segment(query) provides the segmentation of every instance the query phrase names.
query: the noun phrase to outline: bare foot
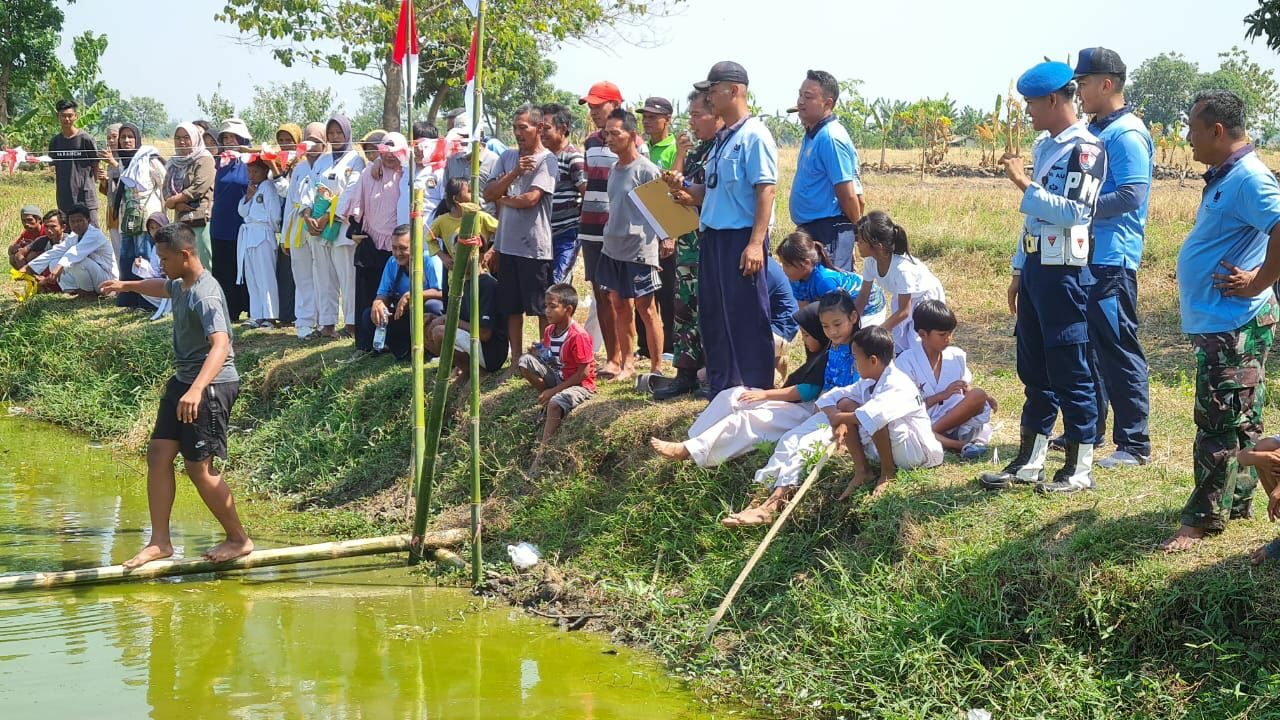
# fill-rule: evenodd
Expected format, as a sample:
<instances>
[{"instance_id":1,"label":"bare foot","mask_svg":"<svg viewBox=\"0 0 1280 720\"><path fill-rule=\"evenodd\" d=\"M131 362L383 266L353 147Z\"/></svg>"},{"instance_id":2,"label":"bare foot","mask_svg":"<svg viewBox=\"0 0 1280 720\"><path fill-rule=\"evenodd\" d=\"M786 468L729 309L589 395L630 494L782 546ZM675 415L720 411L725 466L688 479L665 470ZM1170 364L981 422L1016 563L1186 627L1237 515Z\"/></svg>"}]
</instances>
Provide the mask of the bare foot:
<instances>
[{"instance_id":1,"label":"bare foot","mask_svg":"<svg viewBox=\"0 0 1280 720\"><path fill-rule=\"evenodd\" d=\"M338 335L334 327L335 326L324 326L320 331L320 335L325 338L332 339L336 339Z\"/></svg>"},{"instance_id":2,"label":"bare foot","mask_svg":"<svg viewBox=\"0 0 1280 720\"><path fill-rule=\"evenodd\" d=\"M659 455L665 458L675 460L686 460L690 458L690 453L683 443L670 442L661 440L655 437L651 437L649 443L652 449Z\"/></svg>"},{"instance_id":3,"label":"bare foot","mask_svg":"<svg viewBox=\"0 0 1280 720\"><path fill-rule=\"evenodd\" d=\"M1270 558L1280 557L1280 539L1276 539L1262 546L1253 552L1250 557L1253 565L1260 565Z\"/></svg>"},{"instance_id":4,"label":"bare foot","mask_svg":"<svg viewBox=\"0 0 1280 720\"><path fill-rule=\"evenodd\" d=\"M207 560L217 563L226 562L246 555L253 551L254 547L253 542L246 537L241 540L235 540L229 539L205 552L202 556Z\"/></svg>"},{"instance_id":5,"label":"bare foot","mask_svg":"<svg viewBox=\"0 0 1280 720\"><path fill-rule=\"evenodd\" d=\"M623 382L631 380L636 375L632 369L628 368L620 371L612 376L611 381L616 382Z\"/></svg>"},{"instance_id":6,"label":"bare foot","mask_svg":"<svg viewBox=\"0 0 1280 720\"><path fill-rule=\"evenodd\" d=\"M869 497L873 499L879 497L886 492L889 486L889 480L885 478L881 478L872 488L870 492Z\"/></svg>"},{"instance_id":7,"label":"bare foot","mask_svg":"<svg viewBox=\"0 0 1280 720\"><path fill-rule=\"evenodd\" d=\"M850 481L842 493L837 497L837 501L845 501L852 495L854 491L868 483L867 477L860 473L856 473Z\"/></svg>"},{"instance_id":8,"label":"bare foot","mask_svg":"<svg viewBox=\"0 0 1280 720\"><path fill-rule=\"evenodd\" d=\"M757 526L766 525L772 523L776 517L776 513L775 509L767 505L747 509L725 519L735 518L736 522L727 526L738 527Z\"/></svg>"},{"instance_id":9,"label":"bare foot","mask_svg":"<svg viewBox=\"0 0 1280 720\"><path fill-rule=\"evenodd\" d=\"M173 553L173 548L171 544L158 545L156 544L149 544L132 558L121 564L125 569L134 569L152 561L164 559L170 557Z\"/></svg>"},{"instance_id":10,"label":"bare foot","mask_svg":"<svg viewBox=\"0 0 1280 720\"><path fill-rule=\"evenodd\" d=\"M623 371L617 364L611 362L607 362L597 370L597 375L607 379L611 378Z\"/></svg>"},{"instance_id":11,"label":"bare foot","mask_svg":"<svg viewBox=\"0 0 1280 720\"><path fill-rule=\"evenodd\" d=\"M1182 525L1177 532L1177 533L1161 545L1160 549L1167 553L1173 553L1182 552L1190 549L1208 534L1203 529Z\"/></svg>"}]
</instances>

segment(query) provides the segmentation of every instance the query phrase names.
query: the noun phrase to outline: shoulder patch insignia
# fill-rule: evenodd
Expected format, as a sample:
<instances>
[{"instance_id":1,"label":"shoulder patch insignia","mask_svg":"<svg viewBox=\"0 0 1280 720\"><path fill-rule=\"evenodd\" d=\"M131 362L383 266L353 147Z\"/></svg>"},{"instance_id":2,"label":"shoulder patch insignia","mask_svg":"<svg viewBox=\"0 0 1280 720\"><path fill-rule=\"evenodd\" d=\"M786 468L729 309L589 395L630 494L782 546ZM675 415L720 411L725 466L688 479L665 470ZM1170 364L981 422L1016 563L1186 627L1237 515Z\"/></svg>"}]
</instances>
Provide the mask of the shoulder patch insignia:
<instances>
[{"instance_id":1,"label":"shoulder patch insignia","mask_svg":"<svg viewBox=\"0 0 1280 720\"><path fill-rule=\"evenodd\" d=\"M1087 172L1093 167L1098 157L1097 150L1091 147L1085 146L1079 147L1079 161L1081 170Z\"/></svg>"}]
</instances>

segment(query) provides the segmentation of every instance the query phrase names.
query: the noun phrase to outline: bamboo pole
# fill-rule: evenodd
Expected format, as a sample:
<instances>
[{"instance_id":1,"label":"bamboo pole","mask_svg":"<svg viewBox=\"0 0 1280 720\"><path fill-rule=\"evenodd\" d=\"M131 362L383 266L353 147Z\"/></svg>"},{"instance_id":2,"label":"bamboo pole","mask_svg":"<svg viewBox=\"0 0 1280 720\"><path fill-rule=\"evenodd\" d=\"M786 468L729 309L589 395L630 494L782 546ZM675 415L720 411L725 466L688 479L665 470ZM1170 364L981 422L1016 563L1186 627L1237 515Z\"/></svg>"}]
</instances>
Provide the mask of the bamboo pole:
<instances>
[{"instance_id":1,"label":"bamboo pole","mask_svg":"<svg viewBox=\"0 0 1280 720\"><path fill-rule=\"evenodd\" d=\"M254 551L248 555L219 564L201 558L153 561L130 571L120 565L56 572L0 575L0 592L37 589L46 589L90 584L127 582L172 576L249 569L406 551L410 549L410 535L388 536ZM421 539L421 547L441 550L440 559L451 564L456 555L442 549L460 545L467 539L468 531L459 528L428 534Z\"/></svg>"},{"instance_id":2,"label":"bamboo pole","mask_svg":"<svg viewBox=\"0 0 1280 720\"><path fill-rule=\"evenodd\" d=\"M834 445L833 441L829 441L821 448L821 458L812 469L794 496L782 511L740 573L714 614L705 629L702 642L707 643L718 624L722 620L747 578L763 555L778 532L815 481L831 455Z\"/></svg>"},{"instance_id":3,"label":"bamboo pole","mask_svg":"<svg viewBox=\"0 0 1280 720\"><path fill-rule=\"evenodd\" d=\"M473 588L479 587L483 580L483 560L481 530L482 497L480 479L480 362L481 352L478 321L480 317L479 300L479 256L473 256L470 266L470 310L471 326L470 373L471 405L470 409L471 435L471 478L472 490L471 521L472 543L471 552L472 584ZM486 6L485 0L479 0L477 8L476 55L472 127L474 132L479 127L483 105L484 25ZM473 200L478 201L480 197L480 167L483 147L478 138L473 138L471 165L471 192Z\"/></svg>"}]
</instances>

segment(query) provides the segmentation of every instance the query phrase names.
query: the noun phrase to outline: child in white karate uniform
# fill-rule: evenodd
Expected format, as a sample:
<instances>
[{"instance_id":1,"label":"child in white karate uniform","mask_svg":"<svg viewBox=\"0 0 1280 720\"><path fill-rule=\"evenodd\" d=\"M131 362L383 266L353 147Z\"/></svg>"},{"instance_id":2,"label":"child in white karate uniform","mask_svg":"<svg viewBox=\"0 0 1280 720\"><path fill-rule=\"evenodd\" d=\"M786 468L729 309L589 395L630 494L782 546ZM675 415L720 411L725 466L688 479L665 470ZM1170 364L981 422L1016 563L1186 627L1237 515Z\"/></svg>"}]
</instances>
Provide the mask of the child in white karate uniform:
<instances>
[{"instance_id":1,"label":"child in white karate uniform","mask_svg":"<svg viewBox=\"0 0 1280 720\"><path fill-rule=\"evenodd\" d=\"M960 453L966 459L978 458L985 454L992 435L991 418L997 403L982 389L971 386L972 376L968 369L965 351L950 344L958 320L944 302L928 300L918 304L913 312L914 327L922 342L903 353L894 362L915 382L923 397L937 438L945 449Z\"/></svg>"},{"instance_id":2,"label":"child in white karate uniform","mask_svg":"<svg viewBox=\"0 0 1280 720\"><path fill-rule=\"evenodd\" d=\"M821 323L818 303L813 303L796 312L794 317L800 327L806 354L806 362L789 376L781 389L759 390L742 387L729 388L719 393L693 423L684 442L670 442L651 437L650 446L662 457L679 460L691 460L700 467L713 467L749 452L762 442L775 442L791 429L802 423L816 412L813 402L824 389L824 380L829 342Z\"/></svg>"},{"instance_id":3,"label":"child in white karate uniform","mask_svg":"<svg viewBox=\"0 0 1280 720\"><path fill-rule=\"evenodd\" d=\"M884 327L871 327L859 331L853 338L854 359L862 379L854 385L834 390L819 398L817 406L827 414L835 441L844 443L854 461L855 475L838 499L847 499L857 488L869 483L871 476L869 462L880 463L880 474L872 489L872 497L879 496L896 476L897 468L935 467L943 462L944 451L934 434L929 416L915 382L893 362L894 340Z\"/></svg>"},{"instance_id":4,"label":"child in white karate uniform","mask_svg":"<svg viewBox=\"0 0 1280 720\"><path fill-rule=\"evenodd\" d=\"M244 220L238 234L238 268L237 283L247 285L250 304L250 319L246 321L245 326L273 327L279 316L279 296L276 278L277 238L282 222L283 202L277 191L274 183L268 181L270 167L264 160L258 159L248 165L249 184L238 206L239 213Z\"/></svg>"},{"instance_id":5,"label":"child in white karate uniform","mask_svg":"<svg viewBox=\"0 0 1280 720\"><path fill-rule=\"evenodd\" d=\"M768 524L795 491L809 455L823 446L831 437L826 414L816 407L814 412L781 436L768 463L755 473L755 481L764 484L772 483L772 493L763 503L722 518L722 526L733 527ZM854 364L851 343L858 329L860 318L852 297L841 290L825 294L817 304L822 330L830 341L823 376L824 395L857 382L859 376Z\"/></svg>"},{"instance_id":6,"label":"child in white karate uniform","mask_svg":"<svg viewBox=\"0 0 1280 720\"><path fill-rule=\"evenodd\" d=\"M858 221L857 247L864 260L862 286L857 298L859 312L864 312L871 297L871 287L873 283L892 296L889 313L882 326L892 331L895 342L895 353L900 354L920 341L913 328L912 313L914 304L927 300L945 301L945 294L940 282L922 262L910 255L906 231L882 211L872 211Z\"/></svg>"}]
</instances>

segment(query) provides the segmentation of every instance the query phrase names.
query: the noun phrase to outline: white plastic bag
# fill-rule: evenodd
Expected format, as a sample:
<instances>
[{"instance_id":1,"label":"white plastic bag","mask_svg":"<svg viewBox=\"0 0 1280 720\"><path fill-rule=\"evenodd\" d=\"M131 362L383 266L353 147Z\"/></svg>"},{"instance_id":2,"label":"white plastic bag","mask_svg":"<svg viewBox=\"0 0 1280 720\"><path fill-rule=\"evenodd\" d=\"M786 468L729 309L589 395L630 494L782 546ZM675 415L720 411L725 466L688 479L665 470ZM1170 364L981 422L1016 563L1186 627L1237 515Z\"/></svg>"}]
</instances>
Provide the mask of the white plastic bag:
<instances>
[{"instance_id":1,"label":"white plastic bag","mask_svg":"<svg viewBox=\"0 0 1280 720\"><path fill-rule=\"evenodd\" d=\"M525 570L530 568L537 564L540 560L540 555L538 549L533 545L527 542L522 542L517 545L507 545L507 551L513 565L519 570Z\"/></svg>"}]
</instances>

